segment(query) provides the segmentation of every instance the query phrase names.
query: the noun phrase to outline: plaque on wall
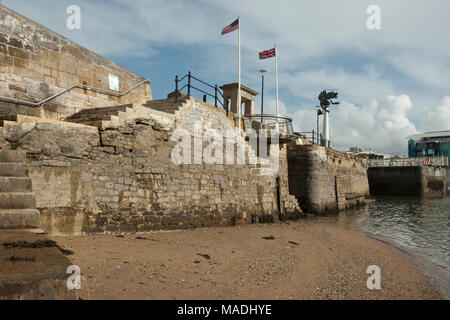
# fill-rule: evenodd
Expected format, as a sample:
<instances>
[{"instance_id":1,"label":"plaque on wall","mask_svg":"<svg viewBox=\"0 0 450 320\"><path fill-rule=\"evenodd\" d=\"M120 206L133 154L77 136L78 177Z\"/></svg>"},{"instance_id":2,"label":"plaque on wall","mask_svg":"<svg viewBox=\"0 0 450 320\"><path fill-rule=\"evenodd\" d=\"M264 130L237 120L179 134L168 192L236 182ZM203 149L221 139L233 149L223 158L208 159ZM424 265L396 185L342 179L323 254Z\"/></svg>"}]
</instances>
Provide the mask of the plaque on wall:
<instances>
[{"instance_id":1,"label":"plaque on wall","mask_svg":"<svg viewBox=\"0 0 450 320\"><path fill-rule=\"evenodd\" d=\"M110 89L115 91L119 91L119 81L118 76L113 75L109 74L109 87Z\"/></svg>"}]
</instances>

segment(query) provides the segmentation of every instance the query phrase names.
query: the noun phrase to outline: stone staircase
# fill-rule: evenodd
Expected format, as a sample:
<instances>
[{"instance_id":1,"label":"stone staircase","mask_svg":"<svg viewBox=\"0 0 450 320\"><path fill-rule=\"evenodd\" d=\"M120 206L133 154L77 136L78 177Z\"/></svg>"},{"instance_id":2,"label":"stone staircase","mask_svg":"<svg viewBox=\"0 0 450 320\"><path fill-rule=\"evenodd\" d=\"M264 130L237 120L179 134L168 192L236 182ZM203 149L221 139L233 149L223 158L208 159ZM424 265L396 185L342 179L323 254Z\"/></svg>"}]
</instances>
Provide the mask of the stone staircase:
<instances>
[{"instance_id":1,"label":"stone staircase","mask_svg":"<svg viewBox=\"0 0 450 320\"><path fill-rule=\"evenodd\" d=\"M120 118L126 118L125 114L126 115L132 113L133 108L132 104L121 105L101 108L87 109L83 110L65 119L65 121L69 122L76 123L98 127L102 127L106 124L108 124L116 122L120 122Z\"/></svg>"},{"instance_id":2,"label":"stone staircase","mask_svg":"<svg viewBox=\"0 0 450 320\"><path fill-rule=\"evenodd\" d=\"M118 127L129 121L137 119L152 119L162 127L168 129L172 128L175 120L175 115L178 110L185 105L189 98L183 95L179 97L178 101L176 103L174 97L169 97L166 99L149 101L141 106L138 106L130 104L108 107L83 110L65 119L66 122L69 122L97 127L101 129L113 128Z\"/></svg>"},{"instance_id":3,"label":"stone staircase","mask_svg":"<svg viewBox=\"0 0 450 320\"><path fill-rule=\"evenodd\" d=\"M170 96L166 99L156 100L149 101L142 105L153 110L154 110L171 114L175 114L189 99L186 95L182 95L179 97L177 102L175 102L175 98L174 97L169 95Z\"/></svg>"},{"instance_id":4,"label":"stone staircase","mask_svg":"<svg viewBox=\"0 0 450 320\"><path fill-rule=\"evenodd\" d=\"M17 121L17 119L18 115L16 114L12 115L0 115L0 127L3 127L6 120L7 121Z\"/></svg>"},{"instance_id":5,"label":"stone staircase","mask_svg":"<svg viewBox=\"0 0 450 320\"><path fill-rule=\"evenodd\" d=\"M0 152L0 229L28 229L38 227L40 214L36 207L35 200L32 191L32 185L31 180L28 176L28 168L26 164L26 153L22 151L6 150L2 149Z\"/></svg>"}]
</instances>

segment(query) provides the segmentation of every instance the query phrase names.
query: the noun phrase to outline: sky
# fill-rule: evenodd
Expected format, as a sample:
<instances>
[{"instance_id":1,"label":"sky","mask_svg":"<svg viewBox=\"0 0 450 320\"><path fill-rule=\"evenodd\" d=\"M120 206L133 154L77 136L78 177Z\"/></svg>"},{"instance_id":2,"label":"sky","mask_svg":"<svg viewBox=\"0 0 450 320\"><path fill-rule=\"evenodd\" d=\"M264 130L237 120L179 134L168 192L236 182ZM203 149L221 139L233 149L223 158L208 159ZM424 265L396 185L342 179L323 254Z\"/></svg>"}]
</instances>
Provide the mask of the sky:
<instances>
[{"instance_id":1,"label":"sky","mask_svg":"<svg viewBox=\"0 0 450 320\"><path fill-rule=\"evenodd\" d=\"M450 0L419 1L403 0L321 0L309 1L287 0L56 0L2 0L3 4L78 43L151 80L154 99L161 99L174 90L175 75L183 75L190 71L197 77L210 83L220 85L237 81L237 32L222 36L221 29L234 21L239 13L241 18L242 81L248 87L261 91L260 69L266 69L264 105L265 113L275 113L275 59L258 60L258 52L278 46L280 113L294 118L294 129L299 132L311 131L316 128L316 115L317 95L324 89L338 89L341 104L332 108L330 115L331 137L334 148L344 151L356 146L368 150L403 155L407 154L407 137L417 133L450 129ZM81 10L81 30L69 30L66 26L68 5L78 5ZM368 30L367 21L371 15L366 12L370 4L380 7L381 30ZM255 104L259 114L260 102L259 95Z\"/></svg>"}]
</instances>

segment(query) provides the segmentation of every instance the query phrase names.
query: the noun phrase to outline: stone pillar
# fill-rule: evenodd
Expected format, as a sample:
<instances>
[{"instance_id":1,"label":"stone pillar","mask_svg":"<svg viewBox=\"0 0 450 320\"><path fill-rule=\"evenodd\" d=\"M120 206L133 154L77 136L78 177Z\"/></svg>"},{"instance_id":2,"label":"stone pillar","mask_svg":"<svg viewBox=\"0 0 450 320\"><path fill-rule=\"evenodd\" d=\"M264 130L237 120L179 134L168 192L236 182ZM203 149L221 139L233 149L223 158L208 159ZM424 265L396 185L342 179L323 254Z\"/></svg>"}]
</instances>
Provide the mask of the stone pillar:
<instances>
[{"instance_id":1,"label":"stone pillar","mask_svg":"<svg viewBox=\"0 0 450 320\"><path fill-rule=\"evenodd\" d=\"M253 100L247 100L249 101L245 101L245 110L244 115L251 115L255 114L255 101Z\"/></svg>"},{"instance_id":2,"label":"stone pillar","mask_svg":"<svg viewBox=\"0 0 450 320\"><path fill-rule=\"evenodd\" d=\"M238 86L237 82L232 84L227 84L222 86L221 89L223 90L224 102L224 106L228 105L228 99L231 99L231 103L229 111L239 115L237 106L238 102ZM250 115L254 114L255 104L255 97L259 93L241 84L241 102L245 104L245 109L242 115Z\"/></svg>"}]
</instances>

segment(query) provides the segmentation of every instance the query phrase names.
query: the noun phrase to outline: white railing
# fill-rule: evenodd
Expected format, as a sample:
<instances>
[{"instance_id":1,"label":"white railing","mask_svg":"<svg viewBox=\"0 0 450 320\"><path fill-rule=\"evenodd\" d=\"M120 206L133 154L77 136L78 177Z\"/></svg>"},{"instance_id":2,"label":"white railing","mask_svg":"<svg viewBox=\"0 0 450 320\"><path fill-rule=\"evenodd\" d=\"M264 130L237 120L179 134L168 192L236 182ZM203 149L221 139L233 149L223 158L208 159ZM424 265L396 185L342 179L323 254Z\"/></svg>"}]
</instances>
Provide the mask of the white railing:
<instances>
[{"instance_id":1,"label":"white railing","mask_svg":"<svg viewBox=\"0 0 450 320\"><path fill-rule=\"evenodd\" d=\"M449 166L449 161L448 157L430 157L426 158L408 158L394 159L372 160L367 160L368 166L371 167L407 167L430 166L435 166L444 167Z\"/></svg>"},{"instance_id":2,"label":"white railing","mask_svg":"<svg viewBox=\"0 0 450 320\"><path fill-rule=\"evenodd\" d=\"M294 135L293 127L292 123L293 119L289 117L278 115L280 116L266 114L262 115L258 114L252 115L244 115L244 118L250 121L250 122L255 121L264 123L269 130L275 130L278 126L278 132L283 134L290 135Z\"/></svg>"}]
</instances>

